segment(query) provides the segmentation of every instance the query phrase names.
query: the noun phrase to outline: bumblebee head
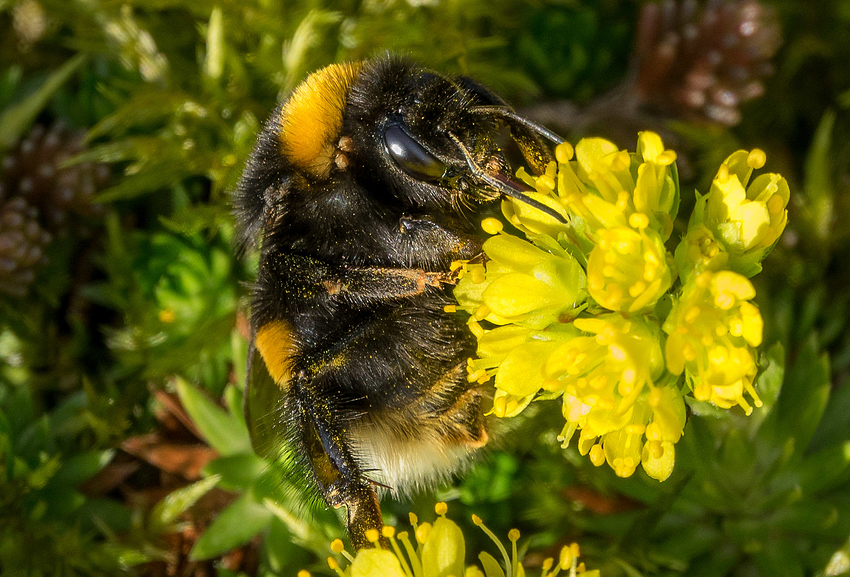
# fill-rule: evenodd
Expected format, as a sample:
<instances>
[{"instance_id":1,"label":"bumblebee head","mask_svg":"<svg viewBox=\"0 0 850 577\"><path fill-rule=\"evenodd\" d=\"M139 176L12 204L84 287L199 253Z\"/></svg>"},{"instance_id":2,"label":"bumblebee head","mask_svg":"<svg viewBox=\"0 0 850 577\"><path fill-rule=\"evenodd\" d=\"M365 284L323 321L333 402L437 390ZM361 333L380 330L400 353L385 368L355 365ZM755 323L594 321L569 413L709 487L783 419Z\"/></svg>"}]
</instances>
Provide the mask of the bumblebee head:
<instances>
[{"instance_id":1,"label":"bumblebee head","mask_svg":"<svg viewBox=\"0 0 850 577\"><path fill-rule=\"evenodd\" d=\"M420 209L459 210L470 204L494 200L503 194L534 202L523 193L531 189L511 179L513 172L499 144L506 125L533 171L542 172L553 156L540 140L537 134L561 140L547 131L519 117L496 95L468 78L445 76L396 59L382 59L364 63L361 73L352 84L342 126L343 133L351 138L352 154L362 161L350 163L360 178L378 179L398 198Z\"/></svg>"},{"instance_id":2,"label":"bumblebee head","mask_svg":"<svg viewBox=\"0 0 850 577\"><path fill-rule=\"evenodd\" d=\"M331 65L312 74L295 89L266 125L237 192L237 211L247 239L255 238L280 198L292 188L319 187L331 188L353 183L365 189L378 200L395 203L414 211L461 212L471 205L510 196L534 206L562 221L562 216L526 195L532 189L512 179L513 172L500 145L506 127L533 171L541 173L553 156L540 137L560 143L561 138L515 114L498 96L466 77L445 76L395 58L383 58L357 63Z\"/></svg>"}]
</instances>

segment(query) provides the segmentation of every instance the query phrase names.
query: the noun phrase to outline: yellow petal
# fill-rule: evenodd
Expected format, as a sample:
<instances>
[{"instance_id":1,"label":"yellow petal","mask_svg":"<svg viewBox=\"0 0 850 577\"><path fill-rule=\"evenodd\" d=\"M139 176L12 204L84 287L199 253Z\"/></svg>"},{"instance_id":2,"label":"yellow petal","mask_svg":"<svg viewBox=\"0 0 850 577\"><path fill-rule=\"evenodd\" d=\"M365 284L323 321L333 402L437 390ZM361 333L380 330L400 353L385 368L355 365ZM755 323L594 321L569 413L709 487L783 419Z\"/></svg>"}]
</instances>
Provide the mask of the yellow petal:
<instances>
[{"instance_id":1,"label":"yellow petal","mask_svg":"<svg viewBox=\"0 0 850 577\"><path fill-rule=\"evenodd\" d=\"M675 462L675 449L672 442L664 441L648 441L644 446L642 453L641 460L642 467L649 476L659 481L664 481L669 477L673 470Z\"/></svg>"},{"instance_id":2,"label":"yellow petal","mask_svg":"<svg viewBox=\"0 0 850 577\"><path fill-rule=\"evenodd\" d=\"M388 550L380 549L362 549L357 554L351 566L351 577L406 577L396 556Z\"/></svg>"},{"instance_id":3,"label":"yellow petal","mask_svg":"<svg viewBox=\"0 0 850 577\"><path fill-rule=\"evenodd\" d=\"M447 577L452 576L459 577L464 575L465 543L462 531L454 522L444 517L439 517L433 524L430 534L422 549L421 558L424 577Z\"/></svg>"},{"instance_id":4,"label":"yellow petal","mask_svg":"<svg viewBox=\"0 0 850 577\"><path fill-rule=\"evenodd\" d=\"M497 371L495 382L496 388L518 397L525 397L535 393L544 387L544 379L542 369L547 358L559 344L555 342L531 341L517 347L507 355Z\"/></svg>"}]
</instances>

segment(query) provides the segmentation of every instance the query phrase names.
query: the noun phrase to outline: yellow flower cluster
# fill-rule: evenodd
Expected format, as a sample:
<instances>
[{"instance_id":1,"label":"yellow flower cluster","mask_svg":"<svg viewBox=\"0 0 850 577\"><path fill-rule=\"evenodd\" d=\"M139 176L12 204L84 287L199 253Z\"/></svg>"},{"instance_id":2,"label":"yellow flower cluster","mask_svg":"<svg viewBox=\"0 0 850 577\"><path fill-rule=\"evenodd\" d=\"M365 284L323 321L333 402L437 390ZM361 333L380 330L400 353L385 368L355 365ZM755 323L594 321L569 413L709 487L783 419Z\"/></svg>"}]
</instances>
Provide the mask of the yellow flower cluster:
<instances>
[{"instance_id":1,"label":"yellow flower cluster","mask_svg":"<svg viewBox=\"0 0 850 577\"><path fill-rule=\"evenodd\" d=\"M763 167L766 157L760 150L735 152L721 165L707 195L699 195L686 233L672 252L668 248L680 200L675 152L665 149L657 133L640 133L636 153L628 153L605 139L591 138L556 147L556 159L542 176L533 177L520 170L519 177L536 190L528 195L564 217L566 223L515 199L503 200L502 214L525 238L509 234L498 221L481 223L492 236L484 244L486 264L459 263L462 277L454 293L460 307L470 314L469 327L478 338L478 358L469 360L469 382L495 381L493 413L499 417L516 416L533 400L560 397L566 424L560 436L565 448L578 431L578 450L597 466L607 462L619 476L631 476L639 465L652 477L663 481L673 472L675 445L684 431L687 395L726 409L738 405L747 413L761 404L754 386L757 369L756 347L761 343L762 319L752 300L756 293L747 278L760 271L762 262L785 228L789 190L785 179L775 174L763 174L750 183L753 170Z\"/></svg>"},{"instance_id":2,"label":"yellow flower cluster","mask_svg":"<svg viewBox=\"0 0 850 577\"><path fill-rule=\"evenodd\" d=\"M349 562L344 570L336 557L328 557L328 565L340 577L525 577L526 572L518 557L517 545L520 535L517 529L510 530L508 537L511 543L511 555L500 540L484 525L481 519L473 514L472 521L494 542L502 557L502 565L489 553L481 552L478 557L482 566L465 566L466 547L463 533L458 525L446 517L447 507L445 503L437 503L435 510L438 516L433 523L419 522L415 514L410 513L410 520L413 530L413 540L407 532L396 533L395 527L387 526L383 527L383 536L390 544L390 549L381 548L378 530L366 534L375 547L361 549L353 556L345 550L341 540L334 541L330 546L333 552L342 556ZM558 559L548 558L543 563L541 577L599 577L599 570L587 571L584 563L578 563L580 551L577 543L562 548ZM301 571L298 577L309 577L308 571Z\"/></svg>"}]
</instances>

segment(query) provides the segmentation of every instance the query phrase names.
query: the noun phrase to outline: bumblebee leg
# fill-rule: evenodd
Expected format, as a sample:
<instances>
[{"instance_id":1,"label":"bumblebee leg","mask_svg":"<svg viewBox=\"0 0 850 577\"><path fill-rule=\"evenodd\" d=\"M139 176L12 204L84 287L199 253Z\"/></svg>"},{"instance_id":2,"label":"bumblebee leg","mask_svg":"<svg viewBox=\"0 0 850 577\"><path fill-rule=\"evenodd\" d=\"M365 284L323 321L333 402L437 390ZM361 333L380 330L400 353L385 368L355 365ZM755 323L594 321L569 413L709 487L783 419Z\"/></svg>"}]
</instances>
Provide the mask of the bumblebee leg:
<instances>
[{"instance_id":1,"label":"bumblebee leg","mask_svg":"<svg viewBox=\"0 0 850 577\"><path fill-rule=\"evenodd\" d=\"M358 550L371 545L365 534L370 529L376 530L383 545L390 546L381 533L383 523L376 491L362 472L344 441L344 431L337 425L332 408L309 390L309 386L297 386L296 396L302 412L300 434L319 488L327 503L335 508L346 507L346 525L352 545Z\"/></svg>"},{"instance_id":2,"label":"bumblebee leg","mask_svg":"<svg viewBox=\"0 0 850 577\"><path fill-rule=\"evenodd\" d=\"M348 268L338 281L326 281L325 286L331 295L350 296L359 300L387 300L413 296L424 293L427 286L439 288L446 284L456 284L456 274L449 272L430 272L419 269L367 267L365 268Z\"/></svg>"}]
</instances>

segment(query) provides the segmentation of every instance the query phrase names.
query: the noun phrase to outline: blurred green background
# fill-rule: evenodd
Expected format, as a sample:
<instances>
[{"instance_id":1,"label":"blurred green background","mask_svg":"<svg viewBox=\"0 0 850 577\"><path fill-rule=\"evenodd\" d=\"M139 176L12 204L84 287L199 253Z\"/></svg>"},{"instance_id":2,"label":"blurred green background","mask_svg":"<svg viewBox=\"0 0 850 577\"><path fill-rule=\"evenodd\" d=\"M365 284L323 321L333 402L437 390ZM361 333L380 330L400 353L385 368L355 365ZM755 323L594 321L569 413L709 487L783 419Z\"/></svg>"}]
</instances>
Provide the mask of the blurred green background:
<instances>
[{"instance_id":1,"label":"blurred green background","mask_svg":"<svg viewBox=\"0 0 850 577\"><path fill-rule=\"evenodd\" d=\"M850 365L848 235L850 219L850 0L649 3L636 0L362 0L225 0L211 4L189 0L0 0L0 557L0 575L293 575L301 568L325 575L329 541L344 534L336 514L300 500L283 467L266 464L251 453L240 408L246 355L245 284L252 279L255 259L235 255L229 198L267 114L307 73L329 63L397 52L436 69L475 77L522 110L574 139L585 134L606 134L631 147L637 130L652 127L679 153L684 204L695 189L705 192L719 162L735 149L759 147L768 152L767 170L784 174L791 186L790 225L756 281L766 332L759 391L766 404L749 418L695 405L670 479L660 484L640 473L622 480L553 440L563 425L557 407L534 407L510 423L479 463L448 487L384 506L387 516L404 524L408 510L430 520L435 499L449 502L449 515L463 526L470 552L492 547L468 519L475 512L500 536L518 526L530 572L567 542L579 541L584 562L607 575L846 575L850 550ZM685 105L675 99L696 69L719 87L713 108Z\"/></svg>"}]
</instances>

